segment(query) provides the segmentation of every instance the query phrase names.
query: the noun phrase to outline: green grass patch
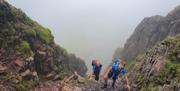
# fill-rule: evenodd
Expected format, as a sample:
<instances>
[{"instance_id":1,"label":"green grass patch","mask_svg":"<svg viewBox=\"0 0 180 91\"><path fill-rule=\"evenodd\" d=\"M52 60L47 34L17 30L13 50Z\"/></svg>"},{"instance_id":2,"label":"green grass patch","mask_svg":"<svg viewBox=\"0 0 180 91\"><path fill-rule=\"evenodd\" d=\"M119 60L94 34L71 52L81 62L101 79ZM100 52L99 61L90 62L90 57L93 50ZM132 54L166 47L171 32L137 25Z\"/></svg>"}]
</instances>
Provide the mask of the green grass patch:
<instances>
[{"instance_id":1,"label":"green grass patch","mask_svg":"<svg viewBox=\"0 0 180 91\"><path fill-rule=\"evenodd\" d=\"M29 43L26 41L22 41L21 44L17 45L16 44L16 48L15 46L16 50L18 50L20 53L27 54L31 53L31 49Z\"/></svg>"},{"instance_id":2,"label":"green grass patch","mask_svg":"<svg viewBox=\"0 0 180 91\"><path fill-rule=\"evenodd\" d=\"M28 42L27 41L23 41L21 44L22 50L25 54L26 53L30 51L30 47Z\"/></svg>"},{"instance_id":3,"label":"green grass patch","mask_svg":"<svg viewBox=\"0 0 180 91\"><path fill-rule=\"evenodd\" d=\"M14 7L11 7L12 15L13 13L15 17L25 24L32 25L34 24L34 21L29 18L21 9L18 9Z\"/></svg>"},{"instance_id":4,"label":"green grass patch","mask_svg":"<svg viewBox=\"0 0 180 91\"><path fill-rule=\"evenodd\" d=\"M17 84L17 88L21 91L25 91L29 89L31 89L31 90L36 88L38 84L36 83L38 82L32 81L22 81Z\"/></svg>"},{"instance_id":5,"label":"green grass patch","mask_svg":"<svg viewBox=\"0 0 180 91\"><path fill-rule=\"evenodd\" d=\"M37 25L35 29L38 37L46 43L48 44L52 42L53 40L53 36L51 34L50 30L39 25Z\"/></svg>"},{"instance_id":6,"label":"green grass patch","mask_svg":"<svg viewBox=\"0 0 180 91\"><path fill-rule=\"evenodd\" d=\"M25 29L24 31L29 34L35 36L36 36L36 32L32 29Z\"/></svg>"},{"instance_id":7,"label":"green grass patch","mask_svg":"<svg viewBox=\"0 0 180 91\"><path fill-rule=\"evenodd\" d=\"M170 37L167 37L163 42L166 44L164 45L170 46L168 45L174 44L174 38L169 36Z\"/></svg>"},{"instance_id":8,"label":"green grass patch","mask_svg":"<svg viewBox=\"0 0 180 91\"><path fill-rule=\"evenodd\" d=\"M14 27L16 30L20 30L26 33L27 34L29 34L35 37L36 35L36 31L32 28L29 26L25 25L22 23L18 23L14 25Z\"/></svg>"},{"instance_id":9,"label":"green grass patch","mask_svg":"<svg viewBox=\"0 0 180 91\"><path fill-rule=\"evenodd\" d=\"M32 20L24 13L19 9L13 8L12 7L12 11L16 18L20 20L22 22L20 23L15 24L15 28L23 31L26 33L30 34L34 36L36 36L36 35L43 41L48 44L52 42L53 40L53 36L51 34L50 30L46 28L44 28L44 27L40 25L36 22Z\"/></svg>"}]
</instances>

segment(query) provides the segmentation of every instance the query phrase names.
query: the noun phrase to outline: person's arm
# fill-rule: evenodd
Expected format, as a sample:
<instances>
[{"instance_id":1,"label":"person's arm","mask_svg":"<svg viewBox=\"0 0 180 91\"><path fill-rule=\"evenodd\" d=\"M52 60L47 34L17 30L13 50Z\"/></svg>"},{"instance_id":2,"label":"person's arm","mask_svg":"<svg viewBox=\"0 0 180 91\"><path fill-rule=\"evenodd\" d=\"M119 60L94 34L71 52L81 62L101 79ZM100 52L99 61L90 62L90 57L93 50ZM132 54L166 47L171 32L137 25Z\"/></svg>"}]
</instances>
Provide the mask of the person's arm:
<instances>
[{"instance_id":1,"label":"person's arm","mask_svg":"<svg viewBox=\"0 0 180 91\"><path fill-rule=\"evenodd\" d=\"M92 65L92 71L89 76L89 80L90 78L91 80L94 75L94 72L95 68L93 63Z\"/></svg>"},{"instance_id":2,"label":"person's arm","mask_svg":"<svg viewBox=\"0 0 180 91\"><path fill-rule=\"evenodd\" d=\"M129 80L127 74L125 76L126 85L128 85L129 84Z\"/></svg>"},{"instance_id":3,"label":"person's arm","mask_svg":"<svg viewBox=\"0 0 180 91\"><path fill-rule=\"evenodd\" d=\"M129 86L129 81L127 73L125 76L126 85L129 90L131 89L130 84Z\"/></svg>"},{"instance_id":4,"label":"person's arm","mask_svg":"<svg viewBox=\"0 0 180 91\"><path fill-rule=\"evenodd\" d=\"M92 68L93 66L92 71L92 75L91 76L93 77L95 70L95 65L93 63Z\"/></svg>"},{"instance_id":5,"label":"person's arm","mask_svg":"<svg viewBox=\"0 0 180 91\"><path fill-rule=\"evenodd\" d=\"M113 70L112 69L111 65L110 67L109 67L105 70L104 77L105 78L109 77L108 76L109 71Z\"/></svg>"},{"instance_id":6,"label":"person's arm","mask_svg":"<svg viewBox=\"0 0 180 91\"><path fill-rule=\"evenodd\" d=\"M102 63L100 66L100 72L102 69Z\"/></svg>"},{"instance_id":7,"label":"person's arm","mask_svg":"<svg viewBox=\"0 0 180 91\"><path fill-rule=\"evenodd\" d=\"M128 77L127 71L128 70L124 69L123 68L122 75L124 75L125 83L128 89L130 90L129 80Z\"/></svg>"}]
</instances>

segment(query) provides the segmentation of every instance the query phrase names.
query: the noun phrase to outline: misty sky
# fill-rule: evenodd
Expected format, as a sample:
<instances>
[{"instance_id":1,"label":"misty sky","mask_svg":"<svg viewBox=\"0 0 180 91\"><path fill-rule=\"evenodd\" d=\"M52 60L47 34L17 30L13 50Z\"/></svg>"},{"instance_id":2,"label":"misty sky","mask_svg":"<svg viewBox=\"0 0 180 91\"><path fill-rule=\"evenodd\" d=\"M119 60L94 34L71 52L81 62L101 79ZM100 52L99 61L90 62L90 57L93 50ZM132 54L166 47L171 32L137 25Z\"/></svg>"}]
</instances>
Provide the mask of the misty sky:
<instances>
[{"instance_id":1,"label":"misty sky","mask_svg":"<svg viewBox=\"0 0 180 91\"><path fill-rule=\"evenodd\" d=\"M18 8L20 8L30 17L34 20L38 22L51 30L55 38L56 43L57 43L68 50L68 52L75 53L79 57L83 58L87 63L88 66L90 66L89 62L94 58L97 58L101 60L105 66L110 62L113 54L116 48L122 47L128 37L130 36L137 25L145 17L156 15L165 15L174 8L178 5L180 5L180 0L7 0L12 4Z\"/></svg>"}]
</instances>

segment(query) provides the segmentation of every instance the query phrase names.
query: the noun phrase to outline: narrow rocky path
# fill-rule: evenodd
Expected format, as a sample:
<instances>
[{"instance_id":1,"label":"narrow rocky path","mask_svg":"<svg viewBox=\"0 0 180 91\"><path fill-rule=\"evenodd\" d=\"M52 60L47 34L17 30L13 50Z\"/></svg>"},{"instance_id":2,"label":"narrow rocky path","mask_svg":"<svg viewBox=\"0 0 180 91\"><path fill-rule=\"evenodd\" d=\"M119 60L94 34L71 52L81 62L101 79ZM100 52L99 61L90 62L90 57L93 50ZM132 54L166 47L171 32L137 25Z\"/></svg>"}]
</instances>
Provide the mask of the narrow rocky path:
<instances>
[{"instance_id":1,"label":"narrow rocky path","mask_svg":"<svg viewBox=\"0 0 180 91\"><path fill-rule=\"evenodd\" d=\"M108 87L104 89L100 88L103 87L104 83L103 76L106 75L111 66L110 66L103 72L102 73L101 77L100 75L100 80L98 81L93 80L95 79L90 79L88 78L79 76L77 73L73 76L78 79L73 79L69 80L62 90L63 91L128 91L126 87L123 85L122 81L117 81L115 88L112 88L111 83L112 85L112 80L110 80L112 79L108 80Z\"/></svg>"},{"instance_id":2,"label":"narrow rocky path","mask_svg":"<svg viewBox=\"0 0 180 91\"><path fill-rule=\"evenodd\" d=\"M104 89L101 89L101 88L104 84L104 82L102 78L98 81L96 81L92 79L90 80L85 78L82 78L78 79L78 81L71 81L67 84L63 90L64 91L128 91L125 87L121 82L117 82L116 86L114 87L116 88L112 88L111 86L112 82L112 80L109 80L108 83L108 87Z\"/></svg>"},{"instance_id":3,"label":"narrow rocky path","mask_svg":"<svg viewBox=\"0 0 180 91\"><path fill-rule=\"evenodd\" d=\"M84 91L88 91L86 90L93 91L129 91L127 90L126 89L123 85L124 84L118 83L116 84L115 88L112 88L111 83L112 85L112 81L110 80L109 79L108 86L108 87L104 89L101 89L101 88L103 85L104 84L103 81L99 82L89 81L89 84L86 89L82 90Z\"/></svg>"},{"instance_id":4,"label":"narrow rocky path","mask_svg":"<svg viewBox=\"0 0 180 91\"><path fill-rule=\"evenodd\" d=\"M125 87L121 81L117 82L115 88L113 88L111 87L112 81L113 80L109 80L108 83L108 87L104 89L100 88L104 85L103 77L101 76L99 81L95 81L94 79L87 79L89 78L79 76L76 72L75 74L68 77L66 77L62 80L53 82L54 81L50 81L45 83L40 84L38 88L35 89L35 91L128 91Z\"/></svg>"}]
</instances>

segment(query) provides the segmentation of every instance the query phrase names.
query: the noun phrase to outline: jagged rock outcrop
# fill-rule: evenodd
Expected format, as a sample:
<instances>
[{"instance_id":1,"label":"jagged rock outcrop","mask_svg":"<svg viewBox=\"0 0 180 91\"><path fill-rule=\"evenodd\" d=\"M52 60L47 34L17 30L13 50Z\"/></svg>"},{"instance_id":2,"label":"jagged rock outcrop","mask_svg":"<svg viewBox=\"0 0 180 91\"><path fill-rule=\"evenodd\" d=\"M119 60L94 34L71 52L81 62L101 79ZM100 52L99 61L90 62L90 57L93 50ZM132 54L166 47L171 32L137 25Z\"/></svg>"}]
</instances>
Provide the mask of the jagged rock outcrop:
<instances>
[{"instance_id":1,"label":"jagged rock outcrop","mask_svg":"<svg viewBox=\"0 0 180 91\"><path fill-rule=\"evenodd\" d=\"M132 91L179 91L180 89L180 55L180 35L176 36L178 37L170 37L166 38L163 42L159 43L150 50L146 52L144 57L133 65L132 69L131 69L129 77L133 87L134 87L134 90Z\"/></svg>"},{"instance_id":2,"label":"jagged rock outcrop","mask_svg":"<svg viewBox=\"0 0 180 91\"><path fill-rule=\"evenodd\" d=\"M141 23L137 26L134 32L127 41L124 46L124 47L123 51L119 54L115 54L120 56L122 57L126 57L125 58L128 62L133 60L139 53L142 53L149 49L151 49L154 45L158 43L164 39L168 36L174 36L179 33L180 33L180 5L173 10L166 16L165 17L163 16L155 15L157 16L148 17L144 18Z\"/></svg>"},{"instance_id":3,"label":"jagged rock outcrop","mask_svg":"<svg viewBox=\"0 0 180 91\"><path fill-rule=\"evenodd\" d=\"M180 6L178 6L164 17L158 15L144 18L142 22L137 26L134 32L131 36L127 41L122 52L116 52L119 57L125 57L128 63L128 69L130 70L129 74L130 73L129 77L131 82L132 89L130 90L135 91L179 91L180 89L180 78L179 80L180 74L180 61L179 63L180 57L180 46L179 48L180 42L180 35L179 37L180 31Z\"/></svg>"},{"instance_id":4,"label":"jagged rock outcrop","mask_svg":"<svg viewBox=\"0 0 180 91\"><path fill-rule=\"evenodd\" d=\"M3 91L23 91L34 88L42 81L61 79L63 79L66 75L70 75L75 71L82 74L83 75L86 73L87 69L85 64L83 60L79 58L72 54L67 53L65 49L62 48L54 43L54 39L49 29L45 28L36 22L32 20L23 13L20 9L16 9L16 8L10 5L5 1L4 0L0 0L0 90Z\"/></svg>"}]
</instances>

